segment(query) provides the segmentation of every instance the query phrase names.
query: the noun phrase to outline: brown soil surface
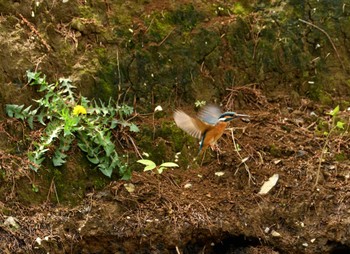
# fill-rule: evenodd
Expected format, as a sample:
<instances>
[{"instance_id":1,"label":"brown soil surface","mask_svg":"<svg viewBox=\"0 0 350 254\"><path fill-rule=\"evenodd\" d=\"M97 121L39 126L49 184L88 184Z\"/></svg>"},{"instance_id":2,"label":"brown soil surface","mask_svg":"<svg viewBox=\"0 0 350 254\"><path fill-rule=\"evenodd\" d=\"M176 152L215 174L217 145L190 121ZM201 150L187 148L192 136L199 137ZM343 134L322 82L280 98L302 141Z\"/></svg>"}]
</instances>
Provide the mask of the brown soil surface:
<instances>
[{"instance_id":1,"label":"brown soil surface","mask_svg":"<svg viewBox=\"0 0 350 254\"><path fill-rule=\"evenodd\" d=\"M128 182L120 181L112 183L102 191L88 193L82 204L72 208L51 205L29 208L16 203L0 204L3 209L7 209L17 221L21 228L15 230L10 226L2 224L0 228L1 246L3 253L189 253L348 253L350 244L349 218L350 196L349 174L350 168L348 161L335 161L337 152L349 153L349 137L342 134L331 136L326 150L323 147L326 141L324 136L315 134L319 118L309 113L316 112L324 119L328 117L306 102L303 107L296 109L286 108L282 111L279 105L272 105L252 111L243 111L252 116L249 122L234 122L219 143L221 153L209 152L202 167L192 167L167 170L160 176L149 172L134 172L132 180ZM275 174L279 174L279 180L269 193L262 195L258 193L263 183ZM133 184L134 190L129 192L124 184ZM316 176L320 166L320 176L316 186ZM234 149L234 142L239 145L240 150ZM323 150L325 152L320 163L320 157ZM223 172L223 176L218 176L216 172ZM2 215L2 222L8 217Z\"/></svg>"}]
</instances>

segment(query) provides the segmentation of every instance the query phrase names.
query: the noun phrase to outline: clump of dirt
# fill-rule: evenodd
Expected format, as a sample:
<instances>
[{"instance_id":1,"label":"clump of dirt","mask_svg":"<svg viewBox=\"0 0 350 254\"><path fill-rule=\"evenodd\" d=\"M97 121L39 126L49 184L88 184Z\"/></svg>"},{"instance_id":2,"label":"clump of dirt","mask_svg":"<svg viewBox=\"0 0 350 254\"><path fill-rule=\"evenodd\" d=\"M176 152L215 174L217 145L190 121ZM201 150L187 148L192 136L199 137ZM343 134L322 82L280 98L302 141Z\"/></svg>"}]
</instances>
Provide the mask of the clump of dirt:
<instances>
[{"instance_id":1,"label":"clump of dirt","mask_svg":"<svg viewBox=\"0 0 350 254\"><path fill-rule=\"evenodd\" d=\"M130 182L123 181L113 182L102 191L88 193L82 204L72 208L50 205L39 207L28 208L16 203L1 203L1 209L16 219L19 229L9 225L1 224L1 249L8 253L46 252L57 253L346 253L350 250L349 213L350 199L349 174L349 134L345 131L331 136L326 150L324 150L325 136L318 134L320 123L327 120L325 114L317 111L314 105L306 103L300 108L282 108L278 105L264 102L260 109L243 111L251 115L250 122L234 122L219 142L221 153L208 152L202 166L195 161L186 168L168 170L160 175L148 172L134 172ZM279 180L269 193L264 195L258 194L262 184L275 174L279 174ZM337 161L336 153L343 153L342 159ZM348 118L348 113L342 113L339 117L343 119ZM0 220L4 221L9 217L2 213ZM316 184L316 178L318 170L320 177Z\"/></svg>"}]
</instances>

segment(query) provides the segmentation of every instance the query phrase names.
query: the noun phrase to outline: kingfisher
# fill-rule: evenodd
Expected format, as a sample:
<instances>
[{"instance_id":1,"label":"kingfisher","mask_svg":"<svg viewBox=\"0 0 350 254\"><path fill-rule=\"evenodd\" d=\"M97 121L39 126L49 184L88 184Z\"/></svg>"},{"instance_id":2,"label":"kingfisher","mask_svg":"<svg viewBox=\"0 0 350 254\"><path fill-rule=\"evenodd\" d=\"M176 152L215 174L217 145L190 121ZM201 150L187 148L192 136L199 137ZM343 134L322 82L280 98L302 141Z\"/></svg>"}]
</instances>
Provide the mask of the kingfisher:
<instances>
[{"instance_id":1,"label":"kingfisher","mask_svg":"<svg viewBox=\"0 0 350 254\"><path fill-rule=\"evenodd\" d=\"M222 136L227 126L230 121L236 118L240 118L249 117L249 115L242 114L238 114L235 112L227 112L223 113L218 106L214 105L207 105L202 108L198 113L197 117L192 117L187 114L181 110L175 110L174 115L174 119L177 126L186 132L190 135L196 138L200 139L199 154L203 151L204 153L209 146L213 147L216 143L218 139Z\"/></svg>"}]
</instances>

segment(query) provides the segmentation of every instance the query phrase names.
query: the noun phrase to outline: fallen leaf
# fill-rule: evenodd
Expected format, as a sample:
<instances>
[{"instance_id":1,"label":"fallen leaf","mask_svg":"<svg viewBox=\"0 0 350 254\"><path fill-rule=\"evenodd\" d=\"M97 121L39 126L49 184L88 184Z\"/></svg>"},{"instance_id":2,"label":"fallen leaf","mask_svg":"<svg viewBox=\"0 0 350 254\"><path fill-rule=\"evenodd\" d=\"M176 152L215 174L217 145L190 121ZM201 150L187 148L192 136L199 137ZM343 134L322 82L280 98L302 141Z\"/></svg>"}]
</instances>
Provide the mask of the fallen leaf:
<instances>
[{"instance_id":1,"label":"fallen leaf","mask_svg":"<svg viewBox=\"0 0 350 254\"><path fill-rule=\"evenodd\" d=\"M250 157L244 157L246 158L242 159L241 163L245 163L249 158Z\"/></svg>"},{"instance_id":2,"label":"fallen leaf","mask_svg":"<svg viewBox=\"0 0 350 254\"><path fill-rule=\"evenodd\" d=\"M261 188L258 194L267 194L276 184L279 178L279 175L277 174L275 174L272 176L265 182L264 183Z\"/></svg>"},{"instance_id":3,"label":"fallen leaf","mask_svg":"<svg viewBox=\"0 0 350 254\"><path fill-rule=\"evenodd\" d=\"M219 177L223 176L225 173L226 172L218 171L220 172L215 172L215 175Z\"/></svg>"},{"instance_id":4,"label":"fallen leaf","mask_svg":"<svg viewBox=\"0 0 350 254\"><path fill-rule=\"evenodd\" d=\"M124 184L125 189L130 193L134 192L135 190L135 186L131 183L128 183Z\"/></svg>"},{"instance_id":5,"label":"fallen leaf","mask_svg":"<svg viewBox=\"0 0 350 254\"><path fill-rule=\"evenodd\" d=\"M188 183L184 185L184 187L185 189L193 187L192 186L192 184L190 183Z\"/></svg>"},{"instance_id":6,"label":"fallen leaf","mask_svg":"<svg viewBox=\"0 0 350 254\"><path fill-rule=\"evenodd\" d=\"M274 230L272 230L271 235L275 237L280 237L281 235L281 234Z\"/></svg>"}]
</instances>

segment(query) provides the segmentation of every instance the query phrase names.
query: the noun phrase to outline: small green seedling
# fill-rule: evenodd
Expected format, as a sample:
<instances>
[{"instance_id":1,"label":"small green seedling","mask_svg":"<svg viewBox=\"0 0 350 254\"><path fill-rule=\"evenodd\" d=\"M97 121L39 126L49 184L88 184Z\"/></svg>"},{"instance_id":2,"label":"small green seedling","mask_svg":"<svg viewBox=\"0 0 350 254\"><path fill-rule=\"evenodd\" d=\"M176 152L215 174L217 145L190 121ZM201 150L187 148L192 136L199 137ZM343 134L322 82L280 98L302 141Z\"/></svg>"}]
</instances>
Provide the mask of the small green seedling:
<instances>
[{"instance_id":1,"label":"small green seedling","mask_svg":"<svg viewBox=\"0 0 350 254\"><path fill-rule=\"evenodd\" d=\"M322 134L324 134L326 138L321 153L318 166L314 187L315 189L317 185L319 180L321 169L321 167L324 157L328 150L327 148L330 141L331 134L335 131L337 130L341 130L344 131L344 128L345 122L336 119L340 110L339 105L332 110L328 113L327 114L331 116L331 122L329 127L329 131L326 131Z\"/></svg>"},{"instance_id":2,"label":"small green seedling","mask_svg":"<svg viewBox=\"0 0 350 254\"><path fill-rule=\"evenodd\" d=\"M157 169L156 170L158 174L162 174L163 170L166 168L180 167L178 165L178 164L171 162L167 162L160 164L162 165L157 166L152 160L142 159L140 160L137 161L137 162L143 165L145 165L144 172L147 171L151 171L155 169Z\"/></svg>"},{"instance_id":3,"label":"small green seedling","mask_svg":"<svg viewBox=\"0 0 350 254\"><path fill-rule=\"evenodd\" d=\"M206 105L206 101L202 101L204 100L200 101L198 99L195 103L195 105L198 109L198 107L202 107Z\"/></svg>"}]
</instances>

